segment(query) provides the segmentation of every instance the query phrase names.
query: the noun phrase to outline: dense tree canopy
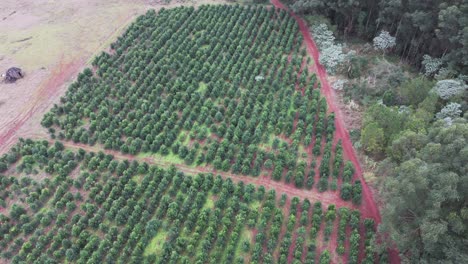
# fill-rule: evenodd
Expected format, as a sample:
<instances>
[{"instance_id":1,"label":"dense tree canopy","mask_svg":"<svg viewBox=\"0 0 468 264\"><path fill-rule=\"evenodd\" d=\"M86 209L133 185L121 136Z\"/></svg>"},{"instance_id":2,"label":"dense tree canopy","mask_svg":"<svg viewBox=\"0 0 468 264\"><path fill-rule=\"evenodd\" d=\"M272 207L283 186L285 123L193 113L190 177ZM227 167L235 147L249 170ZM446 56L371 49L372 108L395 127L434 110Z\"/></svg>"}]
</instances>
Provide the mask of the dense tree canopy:
<instances>
[{"instance_id":1,"label":"dense tree canopy","mask_svg":"<svg viewBox=\"0 0 468 264\"><path fill-rule=\"evenodd\" d=\"M468 2L464 0L455 0L451 1L443 0L426 1L414 0L403 1L399 0L380 0L376 1L360 0L345 1L337 0L290 0L291 5L294 11L302 13L309 13L325 15L346 35L353 34L372 40L382 30L388 31L391 35L396 37L396 52L410 61L419 64L426 53L435 58L441 58L450 75L456 72L467 75L468 71L468 17Z\"/></svg>"},{"instance_id":2,"label":"dense tree canopy","mask_svg":"<svg viewBox=\"0 0 468 264\"><path fill-rule=\"evenodd\" d=\"M468 223L468 125L465 119L457 119L449 126L443 121L438 122L425 134L417 134L411 133L403 135L398 141L393 143L390 150L392 154L385 167L388 174L383 185L382 194L387 202L383 211L384 219L384 230L390 232L391 236L398 246L404 259L424 263L433 263L444 261L451 263L466 263L468 259L467 251Z\"/></svg>"},{"instance_id":3,"label":"dense tree canopy","mask_svg":"<svg viewBox=\"0 0 468 264\"><path fill-rule=\"evenodd\" d=\"M332 143L334 135L334 115L328 113L327 101L319 94L320 83L310 68L311 61L303 45L303 38L294 19L286 11L253 6L203 6L197 9L180 8L150 12L136 20L112 46L113 54L102 53L93 60L94 72L88 68L81 73L58 104L43 118L42 125L49 129L52 138L102 147L133 155L142 153L175 163L181 161L189 166L208 165L216 170L254 176L269 175L276 181L293 182L295 187L313 189L315 170L306 161L328 154L321 169L320 190L337 190L339 186L340 168L336 168L332 180L330 160L335 156L332 145L324 149L323 145ZM338 68L345 57L339 45L333 45L320 60L325 60L328 70ZM333 34L322 26L326 40L333 42Z\"/></svg>"}]
</instances>

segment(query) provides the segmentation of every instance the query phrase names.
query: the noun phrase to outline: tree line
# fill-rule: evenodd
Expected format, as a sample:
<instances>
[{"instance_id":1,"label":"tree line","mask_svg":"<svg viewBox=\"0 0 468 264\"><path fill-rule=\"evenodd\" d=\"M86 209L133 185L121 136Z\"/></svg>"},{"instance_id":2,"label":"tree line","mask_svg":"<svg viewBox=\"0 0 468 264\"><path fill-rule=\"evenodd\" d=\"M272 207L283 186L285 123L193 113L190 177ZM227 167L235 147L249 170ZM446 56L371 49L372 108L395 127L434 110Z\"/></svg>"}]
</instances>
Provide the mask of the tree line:
<instances>
[{"instance_id":1,"label":"tree line","mask_svg":"<svg viewBox=\"0 0 468 264\"><path fill-rule=\"evenodd\" d=\"M445 0L427 1L411 0L407 1L396 0L384 1L370 1L364 0L348 1L300 0L287 1L293 10L298 13L323 15L329 18L339 31L343 33L345 37L352 36L358 36L370 41L382 30L386 30L396 37L396 43L395 52L408 61L419 66L425 54L435 58L442 58L443 62L451 73L452 77L468 73L468 57L467 36L468 22L466 18L468 11L468 5L465 0L449 1Z\"/></svg>"}]
</instances>

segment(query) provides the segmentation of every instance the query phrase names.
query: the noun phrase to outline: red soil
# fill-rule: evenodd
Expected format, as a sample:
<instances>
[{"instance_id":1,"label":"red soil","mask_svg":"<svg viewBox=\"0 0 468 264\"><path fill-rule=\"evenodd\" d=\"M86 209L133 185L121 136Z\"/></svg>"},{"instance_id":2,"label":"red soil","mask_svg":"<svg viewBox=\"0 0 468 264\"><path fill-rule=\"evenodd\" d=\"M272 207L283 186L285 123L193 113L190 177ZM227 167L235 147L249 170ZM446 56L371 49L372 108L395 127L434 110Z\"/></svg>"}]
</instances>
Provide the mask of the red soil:
<instances>
[{"instance_id":1,"label":"red soil","mask_svg":"<svg viewBox=\"0 0 468 264\"><path fill-rule=\"evenodd\" d=\"M65 88L64 83L72 78L76 74L78 73L84 63L79 61L74 61L70 63L60 63L52 73L49 79L45 80L35 92L34 100L29 101L25 112L17 116L10 122L2 126L5 130L0 132L0 153L6 153L9 148L21 137L25 137L39 133L42 128L39 121L43 113L47 111L58 98Z\"/></svg>"},{"instance_id":2,"label":"red soil","mask_svg":"<svg viewBox=\"0 0 468 264\"><path fill-rule=\"evenodd\" d=\"M355 174L363 183L363 200L362 213L363 217L369 218L370 217L375 219L379 224L381 220L380 214L370 191L362 176L362 169L358 160L350 139L349 134L344 125L343 118L338 108L335 104L334 97L334 91L328 82L326 70L319 62L319 52L310 34L307 26L304 21L292 12L291 14L296 20L303 35L309 52L313 57L316 67L316 72L321 84L321 93L325 96L330 112L335 112L335 124L336 130L334 140L334 145L341 138L343 142L343 151L345 156L353 163L356 172ZM273 5L279 8L286 9L278 0L272 0Z\"/></svg>"},{"instance_id":3,"label":"red soil","mask_svg":"<svg viewBox=\"0 0 468 264\"><path fill-rule=\"evenodd\" d=\"M287 230L287 223L289 215L291 205L291 201L292 197L287 197L286 202L283 207L283 211L284 217L281 227L280 233L278 237L278 241L277 248L281 246L281 243L283 240ZM279 250L275 250L273 256L274 254L274 259L279 259Z\"/></svg>"},{"instance_id":4,"label":"red soil","mask_svg":"<svg viewBox=\"0 0 468 264\"><path fill-rule=\"evenodd\" d=\"M326 248L327 245L325 245L325 237L324 230L325 232L326 221L322 218L319 230L316 237L316 250L315 263L320 263L320 257L322 253ZM322 210L328 207L323 205ZM325 213L327 212L325 211L324 211Z\"/></svg>"},{"instance_id":5,"label":"red soil","mask_svg":"<svg viewBox=\"0 0 468 264\"><path fill-rule=\"evenodd\" d=\"M344 246L345 244L345 252L343 256L343 261L348 260L349 258L349 250L351 245L350 243L350 239L352 230L351 226L347 225L346 230L346 236ZM360 258L361 260L363 259L361 258ZM359 257L361 257L360 255ZM346 261L345 263L347 263Z\"/></svg>"},{"instance_id":6,"label":"red soil","mask_svg":"<svg viewBox=\"0 0 468 264\"><path fill-rule=\"evenodd\" d=\"M337 243L337 239L339 227L339 217L338 217L334 220L333 225L333 227L332 232L329 239L328 244L328 248L331 256L332 262L333 263L337 263L339 262L338 259L342 258L343 264L344 263L348 263L348 259L344 257L343 258L336 252Z\"/></svg>"},{"instance_id":7,"label":"red soil","mask_svg":"<svg viewBox=\"0 0 468 264\"><path fill-rule=\"evenodd\" d=\"M361 209L362 216L365 218L374 218L378 225L381 221L381 216L378 208L370 190L363 177L363 172L354 149L348 132L345 127L342 115L340 110L336 105L335 101L336 96L328 81L326 70L319 62L319 52L315 43L312 38L305 21L295 14L291 12L290 13L298 23L300 32L302 33L308 50L315 62L315 70L321 83L321 90L327 101L329 107L329 111L335 113L335 126L336 128L334 140L334 144L340 139L342 139L343 149L344 156L352 162L355 168L355 175L362 183L363 199ZM396 250L389 250L389 257L390 263L400 263L400 259ZM288 10L279 0L271 0L271 3L277 8ZM336 197L337 203L340 198Z\"/></svg>"},{"instance_id":8,"label":"red soil","mask_svg":"<svg viewBox=\"0 0 468 264\"><path fill-rule=\"evenodd\" d=\"M17 132L22 125L31 117L34 112L34 107L30 109L21 117L18 117L11 122L10 124L6 124L6 126L10 126L6 132L1 134L0 135L0 145L2 149L6 152L6 149L9 149L11 142L15 142L17 140L12 140L12 138Z\"/></svg>"}]
</instances>

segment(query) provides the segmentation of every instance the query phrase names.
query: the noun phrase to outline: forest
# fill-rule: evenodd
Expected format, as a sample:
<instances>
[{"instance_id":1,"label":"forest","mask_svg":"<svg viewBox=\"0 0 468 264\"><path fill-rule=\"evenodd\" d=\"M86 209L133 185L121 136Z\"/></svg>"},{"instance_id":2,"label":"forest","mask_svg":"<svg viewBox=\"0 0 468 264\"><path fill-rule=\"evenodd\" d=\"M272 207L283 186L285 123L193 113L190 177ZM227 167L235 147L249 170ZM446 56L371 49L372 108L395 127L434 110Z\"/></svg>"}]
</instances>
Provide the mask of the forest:
<instances>
[{"instance_id":1,"label":"forest","mask_svg":"<svg viewBox=\"0 0 468 264\"><path fill-rule=\"evenodd\" d=\"M318 0L290 0L284 2L290 4L291 8L296 12L304 14L309 13L327 16L331 21L345 37L359 36L370 41L382 30L386 30L396 37L395 53L399 54L402 58L416 65L420 66L424 55L428 55L434 58L440 58L449 76L468 75L468 69L468 2L464 0L433 0L429 1L411 0L406 1L398 0L385 1L381 0L376 1L360 0L345 1L335 0L328 1Z\"/></svg>"},{"instance_id":2,"label":"forest","mask_svg":"<svg viewBox=\"0 0 468 264\"><path fill-rule=\"evenodd\" d=\"M353 192L356 203L360 203L359 182L353 182L354 169L352 164L345 164L340 143L334 145L334 115L327 113L327 104L319 91L320 85L315 75L307 69L311 62L302 44L302 38L293 19L286 13L264 8L257 9L204 7L197 10L186 8L145 14L111 47L116 51L113 57L104 52L93 61L96 73L87 68L70 87L65 97L44 117L42 124L50 130L52 138L99 146L124 153L146 155L157 154L164 159L178 158L188 165L195 166L212 165L216 170L257 177L264 174L278 181L292 183L299 188L316 188L320 191L343 189L343 197L349 200ZM318 156L323 160L317 164Z\"/></svg>"}]
</instances>

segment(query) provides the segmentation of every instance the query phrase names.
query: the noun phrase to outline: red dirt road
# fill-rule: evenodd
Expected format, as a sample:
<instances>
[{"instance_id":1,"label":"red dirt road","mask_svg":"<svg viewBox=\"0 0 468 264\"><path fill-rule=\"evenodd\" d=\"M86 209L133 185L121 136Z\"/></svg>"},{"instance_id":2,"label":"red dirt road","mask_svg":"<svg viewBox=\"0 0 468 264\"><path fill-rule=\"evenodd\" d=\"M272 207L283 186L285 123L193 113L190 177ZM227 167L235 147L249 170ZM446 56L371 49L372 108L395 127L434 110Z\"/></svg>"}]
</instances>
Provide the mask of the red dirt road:
<instances>
[{"instance_id":1,"label":"red dirt road","mask_svg":"<svg viewBox=\"0 0 468 264\"><path fill-rule=\"evenodd\" d=\"M319 52L317 47L311 36L311 35L305 21L295 14L291 12L290 13L298 23L300 32L303 34L304 40L308 51L313 58L315 63L315 71L321 83L321 93L325 96L330 111L335 113L335 125L336 129L335 136L335 140L342 140L344 156L353 163L356 172L355 175L362 183L363 195L363 199L361 209L362 216L366 218L374 218L377 223L381 223L381 218L379 210L368 186L363 177L363 172L354 149L348 132L345 127L342 114L339 108L336 106L335 101L336 96L328 81L326 70L319 62ZM389 257L390 263L400 263L400 259L396 250L389 250ZM277 8L288 10L279 0L271 0L271 3Z\"/></svg>"},{"instance_id":2,"label":"red dirt road","mask_svg":"<svg viewBox=\"0 0 468 264\"><path fill-rule=\"evenodd\" d=\"M342 140L344 156L353 163L356 172L354 177L358 177L363 183L363 205L361 209L363 217L376 219L377 224L381 222L380 214L369 188L365 182L363 176L362 169L358 160L350 139L349 134L344 125L342 114L336 105L334 100L335 94L328 81L326 70L319 62L319 52L311 36L308 28L304 21L292 12L291 14L296 20L302 33L309 52L314 59L315 65L316 73L321 83L321 92L326 99L329 107L329 111L335 113L335 125L336 129L335 136L335 141ZM279 0L271 0L272 3L276 8L287 9Z\"/></svg>"},{"instance_id":3,"label":"red dirt road","mask_svg":"<svg viewBox=\"0 0 468 264\"><path fill-rule=\"evenodd\" d=\"M156 165L162 168L169 168L172 164L179 170L187 174L192 175L200 173L212 173L215 175L220 175L225 179L229 178L236 183L242 181L246 184L252 184L256 186L262 185L269 190L274 189L276 192L278 197L284 193L288 195L291 198L295 196L301 199L308 199L312 203L320 201L324 207L334 203L339 208L341 207L356 208L350 201L344 201L340 199L340 203L336 204L336 194L329 192L324 192L322 193L305 189L298 189L292 184L286 184L282 182L273 181L270 177L258 177L244 176L216 170L210 166L201 166L193 167L182 164L173 164L157 159L150 157L138 157L128 154L124 154L117 151L107 150L100 146L91 146L79 143L75 143L70 141L62 141L65 147L75 150L81 148L89 152L94 152L96 153L100 151L113 156L117 159L144 162L152 165ZM55 141L49 140L50 144Z\"/></svg>"}]
</instances>

